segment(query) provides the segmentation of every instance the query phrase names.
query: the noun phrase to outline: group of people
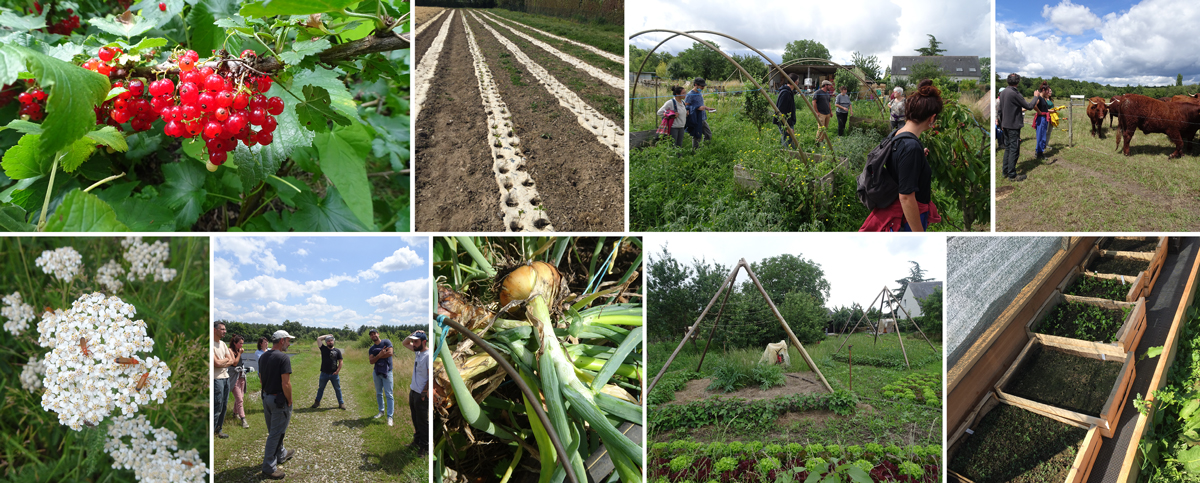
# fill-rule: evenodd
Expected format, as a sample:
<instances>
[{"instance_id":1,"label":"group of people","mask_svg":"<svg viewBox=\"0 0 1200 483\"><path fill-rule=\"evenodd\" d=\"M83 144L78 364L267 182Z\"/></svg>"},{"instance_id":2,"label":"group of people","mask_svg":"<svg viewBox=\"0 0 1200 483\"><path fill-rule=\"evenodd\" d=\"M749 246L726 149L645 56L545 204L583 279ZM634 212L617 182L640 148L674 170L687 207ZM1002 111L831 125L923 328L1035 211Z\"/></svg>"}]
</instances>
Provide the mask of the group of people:
<instances>
[{"instance_id":1,"label":"group of people","mask_svg":"<svg viewBox=\"0 0 1200 483\"><path fill-rule=\"evenodd\" d=\"M693 151L698 147L702 139L707 141L712 139L712 133L707 121L707 114L717 110L705 105L702 92L706 85L705 79L697 78L693 80L693 88L685 94L682 86L671 86L673 97L665 102L657 112L661 120L657 133L670 135L676 146L681 148L685 130L692 138ZM847 86L842 86L839 94L834 97L834 87L832 81L824 80L813 96L812 106L816 114L818 125L817 144L827 140L828 125L835 111L838 119L838 136L844 136L847 122L853 108ZM797 148L792 142L792 134L796 121L795 91L790 83L784 81L777 92L776 106L785 119L774 121L781 134L781 144L785 147ZM788 75L793 84L799 81L798 75L794 73Z\"/></svg>"},{"instance_id":2,"label":"group of people","mask_svg":"<svg viewBox=\"0 0 1200 483\"><path fill-rule=\"evenodd\" d=\"M997 123L1001 129L999 142L1005 149L1002 166L1002 174L1010 181L1018 182L1027 179L1026 175L1017 172L1016 164L1020 153L1020 133L1024 120L1024 111L1035 110L1034 126L1036 134L1035 154L1037 159L1043 159L1049 140L1051 129L1051 114L1053 107L1053 91L1045 80L1034 92L1034 99L1028 102L1016 87L1021 79L1018 74L1012 73L1006 79L1007 87L1000 90L997 102Z\"/></svg>"},{"instance_id":3,"label":"group of people","mask_svg":"<svg viewBox=\"0 0 1200 483\"><path fill-rule=\"evenodd\" d=\"M214 431L217 438L229 438L222 430L230 394L234 396L233 412L238 418L243 428L251 427L245 418L244 401L247 373L258 371L261 382L261 398L268 434L264 450L262 477L281 480L286 475L277 467L295 456L295 450L285 450L283 442L294 406L291 359L286 352L296 338L284 330L274 331L269 341L267 337L258 338L258 349L252 356L243 353L244 336L233 335L228 346L223 340L226 330L225 323L217 322L214 326ZM403 346L416 353L408 400L415 435L410 446L423 455L428 454L429 353L426 333L418 330L403 341ZM372 344L368 351L368 362L372 365L378 412L373 418L387 417L387 426L394 425L393 366L394 346L390 339L381 339L378 331L371 329L369 334ZM331 382L338 402L338 409L347 410L342 394L339 375L343 367L344 355L332 334L318 336L321 359L318 389L312 408L319 408L327 384Z\"/></svg>"}]
</instances>

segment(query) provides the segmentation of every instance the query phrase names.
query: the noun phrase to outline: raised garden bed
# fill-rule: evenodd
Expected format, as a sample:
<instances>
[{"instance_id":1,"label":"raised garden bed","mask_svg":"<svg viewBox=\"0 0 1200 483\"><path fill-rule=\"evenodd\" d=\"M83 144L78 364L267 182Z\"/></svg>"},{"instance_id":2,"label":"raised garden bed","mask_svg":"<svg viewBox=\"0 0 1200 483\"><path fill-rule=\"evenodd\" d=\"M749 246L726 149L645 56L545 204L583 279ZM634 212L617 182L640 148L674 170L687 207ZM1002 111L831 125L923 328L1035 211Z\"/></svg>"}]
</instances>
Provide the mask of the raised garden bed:
<instances>
[{"instance_id":1,"label":"raised garden bed","mask_svg":"<svg viewBox=\"0 0 1200 483\"><path fill-rule=\"evenodd\" d=\"M1136 287L1128 283L1123 284L1120 280L1094 277L1095 276L1081 274L1080 269L1076 266L1057 288L1063 295L1131 302L1139 298Z\"/></svg>"},{"instance_id":2,"label":"raised garden bed","mask_svg":"<svg viewBox=\"0 0 1200 483\"><path fill-rule=\"evenodd\" d=\"M1008 482L1026 483L1043 482L1079 483L1087 480L1101 442L1098 428L1093 425L1085 426L1075 422L1066 422L1034 413L1012 405L1000 403L990 392L980 403L952 440L948 459L950 480L977 483Z\"/></svg>"},{"instance_id":3,"label":"raised garden bed","mask_svg":"<svg viewBox=\"0 0 1200 483\"><path fill-rule=\"evenodd\" d=\"M1102 251L1117 252L1155 252L1164 241L1159 237L1105 237L1099 241L1098 246Z\"/></svg>"},{"instance_id":4,"label":"raised garden bed","mask_svg":"<svg viewBox=\"0 0 1200 483\"><path fill-rule=\"evenodd\" d=\"M1149 297L1155 283L1161 273L1161 269L1166 257L1166 245L1164 241L1156 252L1118 252L1106 250L1102 251L1098 246L1093 246L1090 252L1079 267L1082 273L1093 277L1116 280L1133 285L1129 296L1125 301L1134 301L1138 297Z\"/></svg>"},{"instance_id":5,"label":"raised garden bed","mask_svg":"<svg viewBox=\"0 0 1200 483\"><path fill-rule=\"evenodd\" d=\"M1120 302L1110 300L1063 295L1056 290L1043 304L1039 310L1026 325L1026 331L1030 338L1053 341L1059 345L1105 354L1112 357L1120 357L1136 348L1146 327L1146 317L1145 298L1140 298L1136 303Z\"/></svg>"},{"instance_id":6,"label":"raised garden bed","mask_svg":"<svg viewBox=\"0 0 1200 483\"><path fill-rule=\"evenodd\" d=\"M1092 273L1122 275L1128 277L1136 277L1140 275L1148 269L1150 264L1149 261L1122 257L1107 257L1101 256L1093 260L1087 265L1086 270Z\"/></svg>"},{"instance_id":7,"label":"raised garden bed","mask_svg":"<svg viewBox=\"0 0 1200 483\"><path fill-rule=\"evenodd\" d=\"M1053 340L1033 338L1026 345L1014 363L995 385L997 397L1008 403L1050 417L1065 421L1074 421L1083 425L1097 425L1103 437L1111 437L1135 374L1134 367L1135 360L1132 353L1115 356L1085 348L1061 344Z\"/></svg>"}]
</instances>

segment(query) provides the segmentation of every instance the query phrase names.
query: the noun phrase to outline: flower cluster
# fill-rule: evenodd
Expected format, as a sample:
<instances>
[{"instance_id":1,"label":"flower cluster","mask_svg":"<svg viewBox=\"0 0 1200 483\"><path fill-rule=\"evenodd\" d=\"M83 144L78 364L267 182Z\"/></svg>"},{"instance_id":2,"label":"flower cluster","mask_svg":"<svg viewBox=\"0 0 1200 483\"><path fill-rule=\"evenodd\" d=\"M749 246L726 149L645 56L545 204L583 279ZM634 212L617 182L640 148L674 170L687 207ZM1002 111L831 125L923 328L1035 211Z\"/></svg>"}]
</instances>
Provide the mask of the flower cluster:
<instances>
[{"instance_id":1,"label":"flower cluster","mask_svg":"<svg viewBox=\"0 0 1200 483\"><path fill-rule=\"evenodd\" d=\"M96 281L103 286L111 293L119 293L123 287L123 282L118 278L125 274L125 269L115 260L110 260L96 272Z\"/></svg>"},{"instance_id":2,"label":"flower cluster","mask_svg":"<svg viewBox=\"0 0 1200 483\"><path fill-rule=\"evenodd\" d=\"M169 260L169 248L167 244L161 241L157 241L153 244L145 244L140 237L128 237L120 243L126 249L124 257L131 265L127 279L131 281L141 281L152 276L155 281L164 282L170 282L176 275L176 270L163 267L165 261Z\"/></svg>"},{"instance_id":3,"label":"flower cluster","mask_svg":"<svg viewBox=\"0 0 1200 483\"><path fill-rule=\"evenodd\" d=\"M28 324L37 318L33 307L23 302L20 292L15 292L9 295L4 296L2 300L4 307L0 309L0 316L8 319L3 326L5 330L15 335L19 335L28 328Z\"/></svg>"},{"instance_id":4,"label":"flower cluster","mask_svg":"<svg viewBox=\"0 0 1200 483\"><path fill-rule=\"evenodd\" d=\"M207 482L209 472L198 451L194 449L177 453L176 434L168 429L154 427L141 415L134 418L116 418L108 429L109 438L105 445L105 449L114 459L113 468L133 469L136 479L144 483L163 482Z\"/></svg>"},{"instance_id":5,"label":"flower cluster","mask_svg":"<svg viewBox=\"0 0 1200 483\"><path fill-rule=\"evenodd\" d=\"M72 281L79 272L82 265L82 257L73 247L63 247L53 250L46 250L36 259L35 264L42 269L44 273L53 275L60 280L67 282Z\"/></svg>"},{"instance_id":6,"label":"flower cluster","mask_svg":"<svg viewBox=\"0 0 1200 483\"><path fill-rule=\"evenodd\" d=\"M31 392L35 392L43 387L41 379L45 372L45 365L34 356L29 361L24 367L20 375L20 380L23 388Z\"/></svg>"},{"instance_id":7,"label":"flower cluster","mask_svg":"<svg viewBox=\"0 0 1200 483\"><path fill-rule=\"evenodd\" d=\"M58 414L60 423L79 431L84 425L94 426L118 408L127 416L136 413L139 406L154 401L162 403L170 384L171 370L155 356L140 361L135 353L152 351L154 341L146 335L146 324L141 320L131 320L137 309L114 296L107 298L99 292L79 297L67 311L46 312L38 325L40 346L51 348L44 360L46 375L43 380L46 390L42 397L42 408Z\"/></svg>"}]
</instances>

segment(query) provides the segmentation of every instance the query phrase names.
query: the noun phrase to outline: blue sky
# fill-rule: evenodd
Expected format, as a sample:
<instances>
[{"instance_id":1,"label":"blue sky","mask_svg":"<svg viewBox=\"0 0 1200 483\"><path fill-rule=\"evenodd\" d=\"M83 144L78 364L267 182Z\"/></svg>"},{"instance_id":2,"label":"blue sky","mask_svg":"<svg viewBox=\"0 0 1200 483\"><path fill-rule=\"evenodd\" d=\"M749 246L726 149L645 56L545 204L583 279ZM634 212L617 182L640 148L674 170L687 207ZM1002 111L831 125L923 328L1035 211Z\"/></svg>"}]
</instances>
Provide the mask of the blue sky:
<instances>
[{"instance_id":1,"label":"blue sky","mask_svg":"<svg viewBox=\"0 0 1200 483\"><path fill-rule=\"evenodd\" d=\"M704 259L710 263L717 262L730 269L741 257L752 263L786 253L802 257L820 265L830 286L830 295L825 307L849 306L855 303L865 306L871 303L883 287L898 288L895 280L908 276L910 268L909 260L918 262L928 278L944 281L946 273L946 241L942 235L890 235L835 233L795 234L741 233L672 234L647 233L644 237L649 257L657 260L666 246L674 259L690 267L693 259ZM739 281L746 281L745 275L739 275Z\"/></svg>"},{"instance_id":2,"label":"blue sky","mask_svg":"<svg viewBox=\"0 0 1200 483\"><path fill-rule=\"evenodd\" d=\"M1183 75L1185 84L1200 83L1200 42L1196 41L1194 31L1200 19L1200 4L1194 0L1162 0L1075 2L1069 0L1041 1L1011 1L999 0L996 5L996 72L1002 75L1013 72L1026 76L1061 77L1117 85L1174 85L1177 73Z\"/></svg>"},{"instance_id":3,"label":"blue sky","mask_svg":"<svg viewBox=\"0 0 1200 483\"><path fill-rule=\"evenodd\" d=\"M879 57L881 69L891 65L891 57L917 55L914 49L928 46L928 34L934 34L947 51L943 55L990 56L991 5L988 0L842 0L831 2L800 2L781 0L751 0L735 4L718 0L641 0L628 4L626 10L626 34L631 35L649 29L690 30L710 30L733 36L757 48L776 61L781 60L786 44L794 40L809 39L821 42L830 52L832 61L849 64L854 51ZM717 36L700 34L700 38L716 42L727 53L749 54L753 52L736 43ZM634 38L631 43L647 51L670 34L651 33ZM693 40L679 37L668 42L662 48L675 53L691 47Z\"/></svg>"},{"instance_id":4,"label":"blue sky","mask_svg":"<svg viewBox=\"0 0 1200 483\"><path fill-rule=\"evenodd\" d=\"M213 237L214 318L256 323L279 323L285 320L298 321L308 326L331 327L378 325L422 324L429 319L429 258L428 237L273 237Z\"/></svg>"}]
</instances>

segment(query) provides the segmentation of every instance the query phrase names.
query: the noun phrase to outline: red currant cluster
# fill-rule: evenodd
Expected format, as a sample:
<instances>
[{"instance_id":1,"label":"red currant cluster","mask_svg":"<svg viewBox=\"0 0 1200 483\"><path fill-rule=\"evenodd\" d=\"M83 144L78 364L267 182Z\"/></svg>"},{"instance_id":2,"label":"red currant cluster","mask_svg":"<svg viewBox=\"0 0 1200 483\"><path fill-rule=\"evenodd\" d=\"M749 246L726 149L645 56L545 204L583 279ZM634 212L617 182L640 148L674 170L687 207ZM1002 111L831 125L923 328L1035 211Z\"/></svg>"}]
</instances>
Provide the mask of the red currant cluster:
<instances>
[{"instance_id":1,"label":"red currant cluster","mask_svg":"<svg viewBox=\"0 0 1200 483\"><path fill-rule=\"evenodd\" d=\"M57 17L62 17L57 21L52 23L45 29L48 33L62 35L70 35L72 31L80 27L80 17L74 14L73 9L67 9L64 11L57 11L56 5L52 4L49 7L52 13L46 17L51 19ZM34 2L34 6L37 14L41 14L43 10L43 6L38 2ZM35 13L33 9L28 13Z\"/></svg>"},{"instance_id":2,"label":"red currant cluster","mask_svg":"<svg viewBox=\"0 0 1200 483\"><path fill-rule=\"evenodd\" d=\"M18 115L30 121L39 121L43 119L45 114L43 103L47 100L47 95L41 88L34 88L28 91L23 92L16 97L21 105Z\"/></svg>"}]
</instances>

